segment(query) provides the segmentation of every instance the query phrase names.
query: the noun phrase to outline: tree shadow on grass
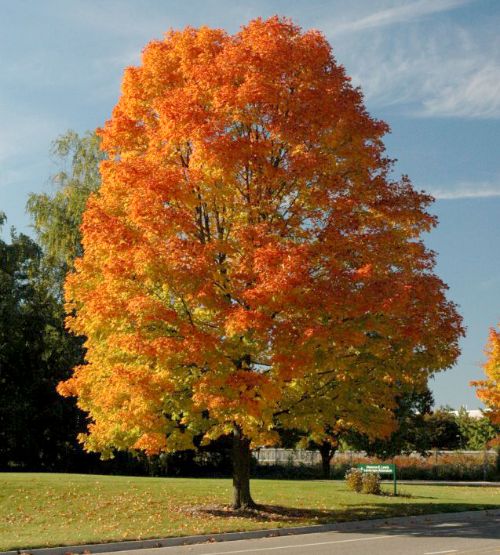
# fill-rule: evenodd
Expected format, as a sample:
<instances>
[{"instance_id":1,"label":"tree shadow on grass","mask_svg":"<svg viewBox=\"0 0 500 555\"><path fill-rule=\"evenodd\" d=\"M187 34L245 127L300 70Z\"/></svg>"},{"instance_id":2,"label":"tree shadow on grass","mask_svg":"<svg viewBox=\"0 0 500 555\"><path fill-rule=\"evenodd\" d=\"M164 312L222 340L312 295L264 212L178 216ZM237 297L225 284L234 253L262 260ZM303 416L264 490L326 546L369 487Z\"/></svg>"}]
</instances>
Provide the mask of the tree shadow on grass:
<instances>
[{"instance_id":1,"label":"tree shadow on grass","mask_svg":"<svg viewBox=\"0 0 500 555\"><path fill-rule=\"evenodd\" d=\"M371 502L359 507L348 506L332 509L316 509L293 507L287 507L276 505L259 505L254 509L244 509L236 510L227 505L193 507L190 511L198 516L205 515L214 518L247 519L252 521L292 525L329 524L360 520L365 520L403 516L415 516L436 513L456 513L466 511L486 509L498 509L499 506L483 504L469 504L465 503L452 505L443 503L408 503L393 505L389 505L381 503Z\"/></svg>"}]
</instances>

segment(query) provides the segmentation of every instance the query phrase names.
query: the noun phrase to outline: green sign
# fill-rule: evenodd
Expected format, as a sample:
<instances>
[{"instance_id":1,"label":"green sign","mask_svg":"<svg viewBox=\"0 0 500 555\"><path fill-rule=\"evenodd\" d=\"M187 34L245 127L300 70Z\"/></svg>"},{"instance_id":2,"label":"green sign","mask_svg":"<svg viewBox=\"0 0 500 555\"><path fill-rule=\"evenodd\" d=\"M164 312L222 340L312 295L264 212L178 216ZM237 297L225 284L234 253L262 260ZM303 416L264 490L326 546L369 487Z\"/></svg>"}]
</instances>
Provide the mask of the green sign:
<instances>
[{"instance_id":1,"label":"green sign","mask_svg":"<svg viewBox=\"0 0 500 555\"><path fill-rule=\"evenodd\" d=\"M394 486L394 495L397 495L396 464L358 464L358 468L364 473L388 474L392 474L393 478Z\"/></svg>"}]
</instances>

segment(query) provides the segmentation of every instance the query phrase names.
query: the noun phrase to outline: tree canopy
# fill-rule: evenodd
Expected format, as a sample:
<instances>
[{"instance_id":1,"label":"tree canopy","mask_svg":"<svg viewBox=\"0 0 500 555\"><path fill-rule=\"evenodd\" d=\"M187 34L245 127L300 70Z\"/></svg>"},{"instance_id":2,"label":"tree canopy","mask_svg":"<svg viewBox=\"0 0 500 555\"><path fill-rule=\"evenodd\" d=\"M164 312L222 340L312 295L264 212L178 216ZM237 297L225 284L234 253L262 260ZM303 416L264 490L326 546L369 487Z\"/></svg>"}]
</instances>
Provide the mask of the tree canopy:
<instances>
[{"instance_id":1,"label":"tree canopy","mask_svg":"<svg viewBox=\"0 0 500 555\"><path fill-rule=\"evenodd\" d=\"M89 199L82 223L83 254L65 283L69 328L86 337L86 364L76 367L72 378L58 386L61 394L78 396L79 406L90 414L91 424L83 440L88 449L106 453L113 449L137 449L152 453L189 447L195 434L203 434L207 442L225 434L234 436L236 506L251 504L248 486L248 446L276 442L278 428L295 428L320 433L336 419L374 435L392 431L396 393L403 387L425 383L429 375L455 363L462 326L455 307L445 296L446 286L434 273L434 254L426 249L420 237L437 223L427 210L433 198L413 188L407 176L394 181L382 140L389 126L367 114L360 90L353 88L322 34L316 31L303 32L289 20L274 17L266 21L257 18L234 35L206 27L167 32L164 40L151 42L143 51L142 65L125 70L120 100L99 136L108 159L101 163L102 187Z\"/></svg>"}]
</instances>

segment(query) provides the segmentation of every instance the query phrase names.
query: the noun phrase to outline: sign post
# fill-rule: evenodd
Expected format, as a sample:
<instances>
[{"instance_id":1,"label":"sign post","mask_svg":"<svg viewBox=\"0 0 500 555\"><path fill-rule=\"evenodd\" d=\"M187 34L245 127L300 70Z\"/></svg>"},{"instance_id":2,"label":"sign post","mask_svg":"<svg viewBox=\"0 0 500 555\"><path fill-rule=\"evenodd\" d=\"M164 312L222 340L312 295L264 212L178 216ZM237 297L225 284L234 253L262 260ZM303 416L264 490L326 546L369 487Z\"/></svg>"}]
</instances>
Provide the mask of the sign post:
<instances>
[{"instance_id":1,"label":"sign post","mask_svg":"<svg viewBox=\"0 0 500 555\"><path fill-rule=\"evenodd\" d=\"M358 468L364 473L388 474L392 474L393 478L394 492L395 497L397 494L397 489L396 464L358 464Z\"/></svg>"}]
</instances>

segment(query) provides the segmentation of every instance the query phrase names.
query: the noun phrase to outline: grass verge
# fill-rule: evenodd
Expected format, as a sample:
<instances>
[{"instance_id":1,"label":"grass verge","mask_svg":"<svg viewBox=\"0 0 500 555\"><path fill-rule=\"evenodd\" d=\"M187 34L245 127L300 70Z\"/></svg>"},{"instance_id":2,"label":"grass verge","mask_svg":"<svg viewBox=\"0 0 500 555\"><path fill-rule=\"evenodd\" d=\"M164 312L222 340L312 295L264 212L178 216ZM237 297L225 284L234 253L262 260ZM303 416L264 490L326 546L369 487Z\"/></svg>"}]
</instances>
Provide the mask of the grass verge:
<instances>
[{"instance_id":1,"label":"grass verge","mask_svg":"<svg viewBox=\"0 0 500 555\"><path fill-rule=\"evenodd\" d=\"M261 529L315 524L384 517L493 508L500 508L500 487L487 488L403 485L399 497L356 494L347 490L344 483L339 481L252 480L253 498L263 506L261 511L242 513L230 510L231 482L227 479L155 478L58 474L0 473L0 551L65 545ZM384 485L384 491L391 492L391 485Z\"/></svg>"}]
</instances>

